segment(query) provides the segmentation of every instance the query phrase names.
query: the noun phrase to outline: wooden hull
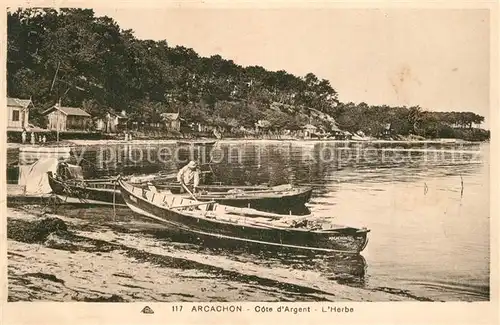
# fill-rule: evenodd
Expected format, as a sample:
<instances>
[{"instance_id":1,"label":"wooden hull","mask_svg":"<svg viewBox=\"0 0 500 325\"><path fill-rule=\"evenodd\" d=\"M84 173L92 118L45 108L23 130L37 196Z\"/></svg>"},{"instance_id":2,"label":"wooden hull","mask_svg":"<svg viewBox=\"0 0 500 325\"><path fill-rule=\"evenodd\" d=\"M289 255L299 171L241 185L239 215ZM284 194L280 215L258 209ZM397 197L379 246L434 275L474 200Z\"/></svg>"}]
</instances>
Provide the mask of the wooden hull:
<instances>
[{"instance_id":1,"label":"wooden hull","mask_svg":"<svg viewBox=\"0 0 500 325\"><path fill-rule=\"evenodd\" d=\"M226 191L217 190L217 186L207 186L200 189L207 189L211 191L204 194L197 194L197 198L202 201L214 201L226 205L237 207L249 207L255 209L272 212L286 214L292 213L297 214L307 214L310 212L304 205L310 200L312 193L312 188L295 188L288 190L274 190L273 188L257 187L234 187L242 190L242 192L233 194L227 192L227 188L231 187L222 186ZM90 180L82 181L86 186L76 185L70 185L74 182L68 182L64 185L59 181L49 176L49 183L54 193L67 196L73 192L84 198L100 201L108 203L113 203L113 195L115 195L115 203L120 204L125 204L115 181L94 181ZM180 185L171 183L158 187L168 189L175 193L180 193ZM65 186L72 190L64 192Z\"/></svg>"},{"instance_id":2,"label":"wooden hull","mask_svg":"<svg viewBox=\"0 0 500 325\"><path fill-rule=\"evenodd\" d=\"M82 185L79 185L75 182L63 182L56 179L49 173L48 178L50 186L53 192L54 193L63 197L69 197L76 198L83 202L97 202L121 204L125 204L117 185L114 185L117 189L109 188L109 184L106 183L102 188L85 186L85 182L82 182Z\"/></svg>"},{"instance_id":3,"label":"wooden hull","mask_svg":"<svg viewBox=\"0 0 500 325\"><path fill-rule=\"evenodd\" d=\"M81 200L77 198L55 194L39 194L37 195L7 195L7 206L11 207L15 207L24 206L28 204L39 205L45 206L50 204L65 205L89 208L93 207L104 206L112 206L112 203L105 202L96 200L88 200L90 199ZM127 207L126 203L120 204L116 203L116 207Z\"/></svg>"},{"instance_id":4,"label":"wooden hull","mask_svg":"<svg viewBox=\"0 0 500 325\"><path fill-rule=\"evenodd\" d=\"M208 146L213 145L217 142L216 141L208 140L206 141L177 141L178 146L179 145L190 146Z\"/></svg>"},{"instance_id":5,"label":"wooden hull","mask_svg":"<svg viewBox=\"0 0 500 325\"><path fill-rule=\"evenodd\" d=\"M249 207L255 209L285 214L290 213L296 214L301 213L308 213L308 209L304 206L309 200L311 196L312 190L307 192L291 196L281 196L254 198L224 198L220 199L209 195L204 195L200 196L200 200L212 200L225 205L240 207Z\"/></svg>"},{"instance_id":6,"label":"wooden hull","mask_svg":"<svg viewBox=\"0 0 500 325\"><path fill-rule=\"evenodd\" d=\"M255 209L285 214L292 213L297 214L304 213L308 213L308 209L304 206L311 198L313 189L308 187L291 188L290 190L277 190L272 188L252 190L243 190L239 193L220 192L213 189L205 193L202 186L201 193L195 194L198 199L204 201L214 201L221 204L237 207L249 207ZM174 193L180 193L180 186L178 184L165 186Z\"/></svg>"},{"instance_id":7,"label":"wooden hull","mask_svg":"<svg viewBox=\"0 0 500 325\"><path fill-rule=\"evenodd\" d=\"M23 146L19 148L19 151L25 153L59 153L63 154L64 153L68 153L68 155L71 151L71 147L54 147L34 146Z\"/></svg>"},{"instance_id":8,"label":"wooden hull","mask_svg":"<svg viewBox=\"0 0 500 325\"><path fill-rule=\"evenodd\" d=\"M171 209L158 203L151 203L154 199L148 199L139 194L141 190L119 180L120 187L125 203L135 212L167 225L171 228L180 232L195 234L200 237L256 244L261 245L321 252L358 254L366 247L368 230L347 227L338 229L316 231L295 228L273 227L260 226L243 223L221 221L204 217L187 214L175 209Z\"/></svg>"}]
</instances>

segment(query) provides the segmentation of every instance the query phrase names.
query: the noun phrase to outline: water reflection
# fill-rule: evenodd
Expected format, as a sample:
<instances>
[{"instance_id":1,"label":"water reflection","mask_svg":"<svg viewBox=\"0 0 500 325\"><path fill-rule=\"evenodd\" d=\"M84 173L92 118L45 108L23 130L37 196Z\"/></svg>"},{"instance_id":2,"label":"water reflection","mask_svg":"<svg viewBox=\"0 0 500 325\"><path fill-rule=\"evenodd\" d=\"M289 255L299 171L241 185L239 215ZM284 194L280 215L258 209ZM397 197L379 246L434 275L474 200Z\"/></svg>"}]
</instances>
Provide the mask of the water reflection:
<instances>
[{"instance_id":1,"label":"water reflection","mask_svg":"<svg viewBox=\"0 0 500 325\"><path fill-rule=\"evenodd\" d=\"M365 277L367 266L366 259L362 255L348 254L334 254L318 252L311 252L290 248L277 248L234 241L230 241L207 237L201 238L196 235L187 233L179 233L174 229L170 229L165 225L156 224L138 214L132 213L127 208L116 208L116 222L111 222L110 217L113 213L111 208L105 207L97 207L90 209L84 209L68 206L62 206L58 208L58 213L69 217L73 217L91 222L90 228L83 230L96 231L100 227L107 228L111 227L114 231L131 234L135 234L139 237L152 236L155 240L166 243L170 249L186 252L199 253L206 255L223 256L236 261L267 268L276 268L314 272L326 280L333 281L346 285L361 286L365 285Z\"/></svg>"},{"instance_id":2,"label":"water reflection","mask_svg":"<svg viewBox=\"0 0 500 325\"><path fill-rule=\"evenodd\" d=\"M422 144L388 143L370 144L315 142L273 142L269 143L249 142L220 142L214 148L194 149L173 145L163 146L118 146L110 147L76 148L71 159L82 162L88 178L106 175L158 172L175 172L187 159L194 158L210 164L202 166L214 170L212 181L235 185L299 183L315 186L310 208L314 214L329 216L337 219L339 223L371 228L370 242L363 253L364 257L349 257L310 255L304 256L302 252L265 250L260 247L245 247L212 241L201 242L197 237L181 236L153 225L146 227L131 221L138 218L128 210L118 211L118 223L125 223L130 232L137 227L138 235L148 235L176 249L209 255L223 256L230 260L241 261L264 268L283 268L291 270L305 270L325 280L370 288L377 287L391 287L409 290L418 295L440 300L483 300L489 298L489 146L474 144ZM106 224L106 227L117 227L110 219L111 212L97 209L83 209L78 212L63 212L76 217L91 220L93 225ZM111 161L112 155L101 150L123 152L121 161ZM133 155L140 156L139 149L145 158L149 149L151 157L163 157L136 161ZM12 162L19 158L16 154L9 153L8 158ZM130 155L132 147L136 153Z\"/></svg>"},{"instance_id":3,"label":"water reflection","mask_svg":"<svg viewBox=\"0 0 500 325\"><path fill-rule=\"evenodd\" d=\"M243 242L229 241L212 238L200 238L193 236L179 235L166 229L164 230L153 229L148 232L157 238L163 240L168 240L170 245L174 247L178 244L193 244L189 247L192 251L209 255L226 256L227 258L268 268L285 268L290 270L311 271L319 275L327 280L335 281L342 284L357 286L363 286L365 282L365 275L367 266L365 258L361 255L349 254L331 254L316 252L311 252L290 248L278 248L270 247Z\"/></svg>"},{"instance_id":4,"label":"water reflection","mask_svg":"<svg viewBox=\"0 0 500 325\"><path fill-rule=\"evenodd\" d=\"M333 182L390 181L392 175L403 169L412 168L414 172L426 172L432 167L434 173L444 171L450 167L458 169L462 166L468 166L480 162L479 146L475 144L459 145L444 144L440 145L412 144L391 144L381 143L369 144L320 142L306 144L294 141L279 143L219 143L215 146L179 146L175 144L155 145L133 145L129 144L97 147L73 147L68 162L80 164L87 178L99 178L104 176L155 173L161 171L174 172L191 160L199 160L206 170L213 170L216 181L225 184L241 185L250 184L264 184L275 185L287 183L313 183L317 185L328 184ZM12 150L8 154L9 165L15 165L16 159L24 164L36 161L37 157L32 154L28 156L21 152L17 158ZM410 182L413 176L406 174Z\"/></svg>"}]
</instances>

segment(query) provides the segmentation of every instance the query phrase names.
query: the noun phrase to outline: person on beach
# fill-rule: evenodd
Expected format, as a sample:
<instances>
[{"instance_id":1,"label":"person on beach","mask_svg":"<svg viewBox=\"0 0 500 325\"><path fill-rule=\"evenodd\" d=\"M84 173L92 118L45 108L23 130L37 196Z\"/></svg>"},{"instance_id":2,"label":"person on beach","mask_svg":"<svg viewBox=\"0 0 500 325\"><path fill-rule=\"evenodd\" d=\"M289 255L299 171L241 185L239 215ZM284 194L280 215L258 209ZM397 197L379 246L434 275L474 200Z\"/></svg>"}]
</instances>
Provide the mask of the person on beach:
<instances>
[{"instance_id":1,"label":"person on beach","mask_svg":"<svg viewBox=\"0 0 500 325\"><path fill-rule=\"evenodd\" d=\"M200 170L196 161L191 161L186 165L180 169L177 175L177 179L181 184L181 193L184 193L185 190L184 187L188 187L188 189L192 186L192 192L195 193L200 181Z\"/></svg>"}]
</instances>

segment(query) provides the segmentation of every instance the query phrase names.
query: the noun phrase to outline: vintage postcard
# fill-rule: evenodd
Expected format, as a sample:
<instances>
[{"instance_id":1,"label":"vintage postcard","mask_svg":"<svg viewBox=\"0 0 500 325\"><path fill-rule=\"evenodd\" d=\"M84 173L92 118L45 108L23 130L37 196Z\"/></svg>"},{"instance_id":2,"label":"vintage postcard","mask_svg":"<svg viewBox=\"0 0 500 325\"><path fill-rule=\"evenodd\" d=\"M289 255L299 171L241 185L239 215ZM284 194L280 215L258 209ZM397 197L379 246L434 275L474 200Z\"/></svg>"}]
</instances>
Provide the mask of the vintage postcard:
<instances>
[{"instance_id":1,"label":"vintage postcard","mask_svg":"<svg viewBox=\"0 0 500 325\"><path fill-rule=\"evenodd\" d=\"M31 1L6 4L2 17L2 139L2 192L1 245L2 285L1 324L195 324L292 322L314 324L498 324L498 108L498 5L496 1L476 3L306 2L56 2Z\"/></svg>"}]
</instances>

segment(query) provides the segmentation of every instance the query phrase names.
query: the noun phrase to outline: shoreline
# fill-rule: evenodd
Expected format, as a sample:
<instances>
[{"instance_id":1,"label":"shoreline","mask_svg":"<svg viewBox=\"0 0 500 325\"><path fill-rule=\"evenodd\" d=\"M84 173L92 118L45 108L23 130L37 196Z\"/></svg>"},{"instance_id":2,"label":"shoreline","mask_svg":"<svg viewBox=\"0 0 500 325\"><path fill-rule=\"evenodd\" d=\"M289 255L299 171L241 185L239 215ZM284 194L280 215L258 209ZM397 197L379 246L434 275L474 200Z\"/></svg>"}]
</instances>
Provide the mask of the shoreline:
<instances>
[{"instance_id":1,"label":"shoreline","mask_svg":"<svg viewBox=\"0 0 500 325\"><path fill-rule=\"evenodd\" d=\"M281 143L313 144L320 143L361 143L372 144L385 143L389 144L393 143L418 144L477 144L489 142L490 141L467 141L458 139L418 140L384 140L380 139L360 140L332 140L326 139L322 140L312 139L269 139L247 138L227 138L223 139L188 139L184 140L172 139L150 139L152 140L135 139L130 141L120 140L65 140L58 143L46 143L41 146L38 144L33 145L29 144L13 143L7 143L7 149L18 149L24 147L33 147L37 148L52 147L71 147L92 146L115 145L154 145L175 144L179 142L191 142L195 143L201 141L215 141L215 144L222 143L250 143L254 142Z\"/></svg>"},{"instance_id":2,"label":"shoreline","mask_svg":"<svg viewBox=\"0 0 500 325\"><path fill-rule=\"evenodd\" d=\"M49 233L45 240L35 243L16 238L15 229L10 232L7 250L8 255L9 301L112 301L116 302L157 300L166 302L173 301L234 301L235 299L249 301L405 301L428 300L397 289L387 291L386 288L364 288L345 285L319 278L313 273L306 271L244 268L241 262L222 256L172 247L168 241L162 241L143 234L129 231L121 232L111 226L111 220L92 220L48 214L41 217L21 209L8 208L8 225L13 228L18 224L32 224L46 217L57 217L67 225L68 235ZM120 221L112 222L116 227L132 228L138 224L120 217ZM289 278L290 271L295 275Z\"/></svg>"}]
</instances>

